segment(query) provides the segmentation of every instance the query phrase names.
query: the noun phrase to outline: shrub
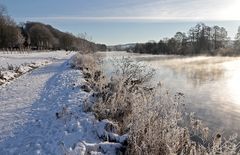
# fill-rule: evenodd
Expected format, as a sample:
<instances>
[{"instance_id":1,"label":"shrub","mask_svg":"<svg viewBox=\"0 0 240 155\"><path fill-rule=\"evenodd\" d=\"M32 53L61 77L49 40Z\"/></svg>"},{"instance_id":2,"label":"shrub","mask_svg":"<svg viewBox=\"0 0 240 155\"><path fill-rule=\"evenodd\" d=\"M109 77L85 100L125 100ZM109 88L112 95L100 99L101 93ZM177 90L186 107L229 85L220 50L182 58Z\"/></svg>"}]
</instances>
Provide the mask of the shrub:
<instances>
[{"instance_id":1,"label":"shrub","mask_svg":"<svg viewBox=\"0 0 240 155\"><path fill-rule=\"evenodd\" d=\"M0 79L4 79L4 76L1 70L0 71Z\"/></svg>"},{"instance_id":2,"label":"shrub","mask_svg":"<svg viewBox=\"0 0 240 155\"><path fill-rule=\"evenodd\" d=\"M9 69L7 70L14 70L14 66L12 64L8 64L7 68Z\"/></svg>"},{"instance_id":3,"label":"shrub","mask_svg":"<svg viewBox=\"0 0 240 155\"><path fill-rule=\"evenodd\" d=\"M98 100L93 107L93 110L99 119L110 119L119 123L121 133L126 132L123 130L127 129L128 124L129 125L133 107L132 106L132 100L134 95L136 95L140 87L144 87L145 84L151 80L152 75L153 76L154 72L153 70L149 70L144 66L138 63L134 62L128 58L123 58L115 61L114 67L116 69L110 79L107 79L108 82L105 82L102 89L98 93Z\"/></svg>"}]
</instances>

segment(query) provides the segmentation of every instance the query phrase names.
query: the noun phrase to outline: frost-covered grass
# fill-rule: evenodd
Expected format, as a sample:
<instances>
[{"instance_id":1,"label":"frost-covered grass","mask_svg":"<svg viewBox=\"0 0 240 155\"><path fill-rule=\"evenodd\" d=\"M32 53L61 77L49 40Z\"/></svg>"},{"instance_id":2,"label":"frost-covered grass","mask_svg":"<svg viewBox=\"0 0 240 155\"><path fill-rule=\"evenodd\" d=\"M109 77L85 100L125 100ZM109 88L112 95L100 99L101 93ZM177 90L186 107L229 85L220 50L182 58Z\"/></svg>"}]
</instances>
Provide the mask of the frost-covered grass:
<instances>
[{"instance_id":1,"label":"frost-covered grass","mask_svg":"<svg viewBox=\"0 0 240 155\"><path fill-rule=\"evenodd\" d=\"M125 145L126 147L125 154L161 154L165 155L172 154L178 154L203 155L207 154L211 155L218 154L239 154L238 150L240 145L237 141L237 136L233 135L227 139L223 137L222 133L217 133L214 135L209 135L209 129L203 125L204 123L200 120L196 119L194 115L186 113L184 98L184 94L178 92L175 96L171 96L167 90L163 88L161 83L153 87L149 87L148 83L154 73L148 70L144 67L128 58L124 58L117 63L111 77L106 77L101 69L101 63L94 61L94 55L79 55L75 60L76 64L74 67L81 69L87 82L85 85L84 89L93 94L94 102L85 102L85 110L89 111L93 111L96 117L101 120L105 120L107 119L115 123L117 127L115 133L125 135L129 138ZM88 61L83 61L85 58L92 61Z\"/></svg>"}]
</instances>

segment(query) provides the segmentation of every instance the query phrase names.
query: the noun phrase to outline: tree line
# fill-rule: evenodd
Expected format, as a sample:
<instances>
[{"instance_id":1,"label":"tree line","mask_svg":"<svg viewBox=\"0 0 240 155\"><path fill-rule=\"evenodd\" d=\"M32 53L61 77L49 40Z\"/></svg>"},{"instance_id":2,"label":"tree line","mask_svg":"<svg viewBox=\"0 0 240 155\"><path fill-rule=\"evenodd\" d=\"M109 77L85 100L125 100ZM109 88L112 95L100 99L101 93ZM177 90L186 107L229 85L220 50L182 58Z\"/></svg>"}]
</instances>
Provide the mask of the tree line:
<instances>
[{"instance_id":1,"label":"tree line","mask_svg":"<svg viewBox=\"0 0 240 155\"><path fill-rule=\"evenodd\" d=\"M28 49L35 50L77 50L88 52L93 51L106 51L107 47L103 44L96 44L88 38L86 33L80 34L76 36L70 33L62 32L54 28L50 25L46 25L38 22L32 22L20 23L18 26L11 17L6 13L6 9L0 5L0 50L24 50Z\"/></svg>"},{"instance_id":2,"label":"tree line","mask_svg":"<svg viewBox=\"0 0 240 155\"><path fill-rule=\"evenodd\" d=\"M167 38L163 39L158 42L152 41L145 43L140 43L136 44L134 48L127 49L129 51L139 53L162 54L168 54L189 55L197 55L201 54L216 55L220 54L221 55L227 55L240 54L240 26L238 32L236 36L235 41L231 41L225 28L217 26L210 27L203 23L198 23L197 25L189 29L187 33L182 32L178 32L171 38Z\"/></svg>"}]
</instances>

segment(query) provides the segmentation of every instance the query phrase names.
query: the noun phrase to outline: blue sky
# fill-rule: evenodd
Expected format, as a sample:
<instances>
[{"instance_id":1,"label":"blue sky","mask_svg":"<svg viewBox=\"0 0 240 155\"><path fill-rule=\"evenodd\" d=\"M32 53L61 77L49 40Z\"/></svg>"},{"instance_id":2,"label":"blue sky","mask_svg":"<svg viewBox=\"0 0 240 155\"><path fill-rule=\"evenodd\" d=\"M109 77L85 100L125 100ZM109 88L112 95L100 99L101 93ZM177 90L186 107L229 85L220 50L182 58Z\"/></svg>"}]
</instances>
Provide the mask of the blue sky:
<instances>
[{"instance_id":1,"label":"blue sky","mask_svg":"<svg viewBox=\"0 0 240 155\"><path fill-rule=\"evenodd\" d=\"M173 36L177 31L186 31L197 23L202 21L209 25L217 25L225 27L228 31L230 37L233 37L237 31L238 26L240 26L240 1L238 0L216 0L134 0L37 0L0 0L0 4L6 5L9 14L18 22L33 21L38 21L53 25L55 27L63 31L67 31L76 34L85 32L92 37L93 41L100 42L98 43L114 44L138 42L146 42L150 40L160 40L161 38Z\"/></svg>"}]
</instances>

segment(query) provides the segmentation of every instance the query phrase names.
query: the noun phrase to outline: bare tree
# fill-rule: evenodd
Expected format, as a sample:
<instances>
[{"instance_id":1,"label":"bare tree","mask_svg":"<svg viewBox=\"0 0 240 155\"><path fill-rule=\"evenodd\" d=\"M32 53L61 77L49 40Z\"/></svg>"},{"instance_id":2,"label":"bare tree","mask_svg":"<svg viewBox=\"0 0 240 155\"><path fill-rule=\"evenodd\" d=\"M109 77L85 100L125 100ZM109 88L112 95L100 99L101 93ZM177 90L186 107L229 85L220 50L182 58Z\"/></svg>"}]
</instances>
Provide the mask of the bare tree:
<instances>
[{"instance_id":1,"label":"bare tree","mask_svg":"<svg viewBox=\"0 0 240 155\"><path fill-rule=\"evenodd\" d=\"M87 36L89 35L85 32L86 33L82 33L78 34L79 41L78 42L79 48L82 52L87 53L89 53L95 51L95 45L96 44L92 43L92 38L91 36Z\"/></svg>"},{"instance_id":2,"label":"bare tree","mask_svg":"<svg viewBox=\"0 0 240 155\"><path fill-rule=\"evenodd\" d=\"M7 14L5 7L0 5L0 48L9 48L11 49L16 48L20 48L22 45L24 40L20 30L17 26L16 24Z\"/></svg>"}]
</instances>

